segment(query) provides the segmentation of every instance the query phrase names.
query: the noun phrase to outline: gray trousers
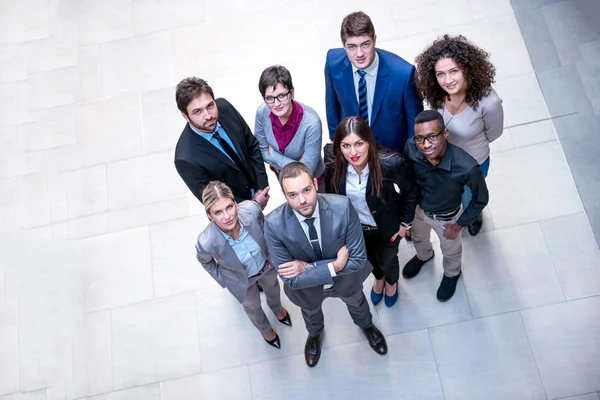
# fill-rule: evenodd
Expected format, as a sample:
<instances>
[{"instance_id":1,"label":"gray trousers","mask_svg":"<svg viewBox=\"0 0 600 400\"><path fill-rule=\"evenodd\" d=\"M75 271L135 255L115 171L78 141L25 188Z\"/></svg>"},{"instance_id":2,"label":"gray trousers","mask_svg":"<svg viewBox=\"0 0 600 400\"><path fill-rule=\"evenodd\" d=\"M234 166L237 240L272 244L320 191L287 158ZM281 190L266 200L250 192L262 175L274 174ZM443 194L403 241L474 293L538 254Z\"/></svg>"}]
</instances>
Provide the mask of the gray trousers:
<instances>
[{"instance_id":1,"label":"gray trousers","mask_svg":"<svg viewBox=\"0 0 600 400\"><path fill-rule=\"evenodd\" d=\"M443 264L444 274L448 277L453 277L458 275L461 269L462 247L462 236L459 234L455 240L448 240L443 235L446 224L452 224L456 222L462 213L462 210L449 221L442 221L430 218L426 216L421 208L417 205L414 219L411 230L413 242L418 258L423 261L428 260L433 254L433 248L430 239L431 230L433 229L439 238L441 250L443 255Z\"/></svg>"},{"instance_id":2,"label":"gray trousers","mask_svg":"<svg viewBox=\"0 0 600 400\"><path fill-rule=\"evenodd\" d=\"M372 317L368 303L362 290L358 290L349 297L343 297L338 294L334 286L333 288L324 290L324 299L331 297L338 297L346 304L349 312L355 324L362 328L369 328L373 326ZM302 313L309 335L314 336L321 334L324 329L324 316L322 310L322 303L318 308L311 310L302 308Z\"/></svg>"},{"instance_id":3,"label":"gray trousers","mask_svg":"<svg viewBox=\"0 0 600 400\"><path fill-rule=\"evenodd\" d=\"M249 278L247 291L243 303L244 310L255 327L263 334L269 333L272 329L270 323L261 306L260 293L258 287L258 282L260 282L264 292L269 308L276 314L281 312L283 308L281 303L280 290L278 275L275 269L271 266L270 270L256 277Z\"/></svg>"}]
</instances>

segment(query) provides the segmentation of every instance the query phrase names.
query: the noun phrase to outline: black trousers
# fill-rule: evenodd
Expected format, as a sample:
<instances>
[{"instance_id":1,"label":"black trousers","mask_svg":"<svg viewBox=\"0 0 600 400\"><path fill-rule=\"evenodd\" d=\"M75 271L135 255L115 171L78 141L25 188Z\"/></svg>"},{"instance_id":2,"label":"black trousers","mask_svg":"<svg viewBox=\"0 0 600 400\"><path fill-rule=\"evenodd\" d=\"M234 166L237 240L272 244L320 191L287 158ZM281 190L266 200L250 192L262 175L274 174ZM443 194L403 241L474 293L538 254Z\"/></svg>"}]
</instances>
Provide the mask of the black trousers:
<instances>
[{"instance_id":1,"label":"black trousers","mask_svg":"<svg viewBox=\"0 0 600 400\"><path fill-rule=\"evenodd\" d=\"M382 237L377 230L364 231L363 230L368 261L372 264L374 277L378 280L385 278L386 282L390 284L396 283L399 278L399 270L398 249L401 238L397 237L394 242L390 242L391 237Z\"/></svg>"}]
</instances>

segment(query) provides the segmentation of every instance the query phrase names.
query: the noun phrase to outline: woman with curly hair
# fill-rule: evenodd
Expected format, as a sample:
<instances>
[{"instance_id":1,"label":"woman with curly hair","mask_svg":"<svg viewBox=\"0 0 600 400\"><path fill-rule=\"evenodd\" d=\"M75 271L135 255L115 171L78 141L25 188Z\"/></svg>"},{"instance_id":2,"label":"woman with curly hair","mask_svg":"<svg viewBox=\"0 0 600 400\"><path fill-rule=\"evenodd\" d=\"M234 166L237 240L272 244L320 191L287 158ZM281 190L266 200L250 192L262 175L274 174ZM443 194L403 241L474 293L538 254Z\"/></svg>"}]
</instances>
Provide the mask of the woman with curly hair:
<instances>
[{"instance_id":1,"label":"woman with curly hair","mask_svg":"<svg viewBox=\"0 0 600 400\"><path fill-rule=\"evenodd\" d=\"M496 71L489 59L489 54L469 41L462 35L454 37L446 35L437 40L416 58L416 85L423 98L431 108L437 110L443 115L445 127L450 131L447 141L462 148L477 161L485 177L488 172L490 161L489 157L490 149L489 144L501 136L503 129L503 114L502 101L492 87ZM468 228L469 233L474 236L482 229L482 216L480 215ZM465 208L472 196L469 188L465 187L462 203Z\"/></svg>"}]
</instances>

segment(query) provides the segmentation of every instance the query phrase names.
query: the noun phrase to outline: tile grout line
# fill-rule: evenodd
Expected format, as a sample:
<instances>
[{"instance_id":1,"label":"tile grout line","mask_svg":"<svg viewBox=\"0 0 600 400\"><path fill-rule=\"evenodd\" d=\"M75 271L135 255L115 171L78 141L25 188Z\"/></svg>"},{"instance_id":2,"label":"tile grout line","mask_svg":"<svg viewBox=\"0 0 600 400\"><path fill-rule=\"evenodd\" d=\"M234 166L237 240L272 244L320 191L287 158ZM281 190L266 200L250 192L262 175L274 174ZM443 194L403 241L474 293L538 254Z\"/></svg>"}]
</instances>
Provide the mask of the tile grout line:
<instances>
[{"instance_id":1,"label":"tile grout line","mask_svg":"<svg viewBox=\"0 0 600 400\"><path fill-rule=\"evenodd\" d=\"M434 362L436 366L436 369L440 386L444 399L446 399L446 397L443 385L441 378L441 373L440 375L439 367L435 353L433 342L431 336L430 328L426 328L427 332L431 349L433 358L434 358Z\"/></svg>"},{"instance_id":2,"label":"tile grout line","mask_svg":"<svg viewBox=\"0 0 600 400\"><path fill-rule=\"evenodd\" d=\"M19 365L18 372L18 388L19 392L21 391L22 383L22 377L20 365L21 365L21 338L20 331L21 333L20 318L20 304L18 301L17 306L17 357Z\"/></svg>"},{"instance_id":3,"label":"tile grout line","mask_svg":"<svg viewBox=\"0 0 600 400\"><path fill-rule=\"evenodd\" d=\"M150 263L152 279L152 298L156 300L155 278L153 248L152 243L152 239L151 230L150 226L147 226L148 234L148 242L150 249Z\"/></svg>"},{"instance_id":4,"label":"tile grout line","mask_svg":"<svg viewBox=\"0 0 600 400\"><path fill-rule=\"evenodd\" d=\"M551 253L546 234L540 222L537 223L537 224L542 234L548 255L552 263L553 267L555 273L561 289L561 291L565 300L565 302L569 301L566 295L561 278L561 276L556 265L554 258ZM585 210L584 213L585 215Z\"/></svg>"},{"instance_id":5,"label":"tile grout line","mask_svg":"<svg viewBox=\"0 0 600 400\"><path fill-rule=\"evenodd\" d=\"M144 157L148 154L146 154L146 150L144 132L144 128L143 117L141 93L140 93L136 96L138 97L139 115L140 123L140 127L142 150L142 157Z\"/></svg>"},{"instance_id":6,"label":"tile grout line","mask_svg":"<svg viewBox=\"0 0 600 400\"><path fill-rule=\"evenodd\" d=\"M245 364L246 369L249 381L250 393L251 399L249 400L253 400L254 398L254 392L253 392L251 376L249 368L250 366L250 364Z\"/></svg>"},{"instance_id":7,"label":"tile grout line","mask_svg":"<svg viewBox=\"0 0 600 400\"><path fill-rule=\"evenodd\" d=\"M111 353L110 351L111 365L111 380L112 388L111 393L115 391L114 376L114 351L113 330L113 322L112 320L113 318L111 309L108 310L109 314L110 334Z\"/></svg>"},{"instance_id":8,"label":"tile grout line","mask_svg":"<svg viewBox=\"0 0 600 400\"><path fill-rule=\"evenodd\" d=\"M536 359L531 342L522 313L522 311L519 311L519 314L523 329L524 329L531 354L535 364L538 375L542 388L543 388L546 399L548 399L548 395L542 378L537 359Z\"/></svg>"},{"instance_id":9,"label":"tile grout line","mask_svg":"<svg viewBox=\"0 0 600 400\"><path fill-rule=\"evenodd\" d=\"M201 342L199 325L198 312L198 308L196 292L194 291L192 294L194 298L194 304L196 321L197 337L199 348L199 352L200 370L200 374L204 373L204 371L202 359L202 346Z\"/></svg>"}]
</instances>

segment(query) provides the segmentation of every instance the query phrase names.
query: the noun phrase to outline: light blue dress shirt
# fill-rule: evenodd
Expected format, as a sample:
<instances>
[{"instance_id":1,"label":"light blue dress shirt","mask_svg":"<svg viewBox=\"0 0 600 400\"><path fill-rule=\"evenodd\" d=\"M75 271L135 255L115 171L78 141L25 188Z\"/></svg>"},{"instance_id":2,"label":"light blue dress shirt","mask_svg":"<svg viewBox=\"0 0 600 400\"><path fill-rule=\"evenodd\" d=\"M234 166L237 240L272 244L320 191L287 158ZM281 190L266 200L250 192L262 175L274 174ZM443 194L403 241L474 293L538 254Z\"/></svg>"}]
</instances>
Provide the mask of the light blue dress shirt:
<instances>
[{"instance_id":1,"label":"light blue dress shirt","mask_svg":"<svg viewBox=\"0 0 600 400\"><path fill-rule=\"evenodd\" d=\"M240 224L240 230L238 240L233 239L232 237L222 231L221 232L234 251L244 268L248 277L258 274L266 263L266 258L257 242L254 239L248 232L243 225Z\"/></svg>"},{"instance_id":2,"label":"light blue dress shirt","mask_svg":"<svg viewBox=\"0 0 600 400\"><path fill-rule=\"evenodd\" d=\"M208 141L217 148L231 160L231 159L219 142L214 136L214 132L212 133L208 133L202 132L198 130L190 124L189 125L194 132ZM221 137L226 141L238 156L242 160L243 160L236 148L227 134L219 122L218 121L216 127L215 132L218 132Z\"/></svg>"}]
</instances>

